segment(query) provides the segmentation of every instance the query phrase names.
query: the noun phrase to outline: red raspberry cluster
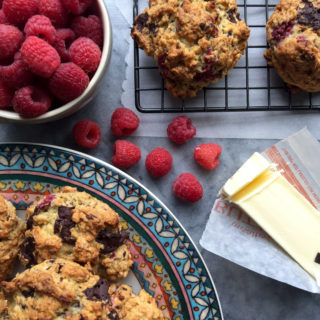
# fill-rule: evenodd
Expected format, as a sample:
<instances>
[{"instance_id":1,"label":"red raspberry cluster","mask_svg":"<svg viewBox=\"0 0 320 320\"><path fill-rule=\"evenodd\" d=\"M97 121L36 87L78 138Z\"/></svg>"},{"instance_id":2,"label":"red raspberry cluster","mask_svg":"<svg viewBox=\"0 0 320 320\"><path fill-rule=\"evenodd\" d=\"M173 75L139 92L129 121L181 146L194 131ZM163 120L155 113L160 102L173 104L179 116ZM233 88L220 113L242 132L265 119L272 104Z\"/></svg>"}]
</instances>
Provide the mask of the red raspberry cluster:
<instances>
[{"instance_id":1,"label":"red raspberry cluster","mask_svg":"<svg viewBox=\"0 0 320 320\"><path fill-rule=\"evenodd\" d=\"M195 202L201 199L203 195L203 190L202 186L195 176L191 173L181 173L175 180L172 186L173 193L180 199L191 202ZM141 151L139 147L133 143L126 140L120 139L115 141L113 149L113 156L111 160L114 165L120 168L128 168L138 163L141 158ZM140 121L136 114L128 108L117 108L112 115L111 120L111 131L117 137L121 137L129 135L138 128ZM145 160L145 166L152 177L159 178L165 176L172 169L173 161L172 155L164 148L158 147L151 151L147 156ZM73 135L77 143L81 146L87 148L94 148L99 144L101 137L101 132L98 124L89 120L81 120L73 127ZM178 116L169 125L167 129L167 133L170 140L178 144L185 143L196 134L196 129L192 124L192 120L184 116ZM212 170L218 167L220 154L222 149L219 145L212 143L198 145L194 149L194 158L197 163L204 168ZM1 104L1 94L0 96L0 106Z\"/></svg>"},{"instance_id":2,"label":"red raspberry cluster","mask_svg":"<svg viewBox=\"0 0 320 320\"><path fill-rule=\"evenodd\" d=\"M48 111L53 105L58 106L74 99L81 95L87 87L91 78L98 67L101 59L101 49L103 42L103 33L101 20L98 16L90 14L94 11L95 5L94 0L0 0L0 109L13 107L14 111L25 117L36 117Z\"/></svg>"}]
</instances>

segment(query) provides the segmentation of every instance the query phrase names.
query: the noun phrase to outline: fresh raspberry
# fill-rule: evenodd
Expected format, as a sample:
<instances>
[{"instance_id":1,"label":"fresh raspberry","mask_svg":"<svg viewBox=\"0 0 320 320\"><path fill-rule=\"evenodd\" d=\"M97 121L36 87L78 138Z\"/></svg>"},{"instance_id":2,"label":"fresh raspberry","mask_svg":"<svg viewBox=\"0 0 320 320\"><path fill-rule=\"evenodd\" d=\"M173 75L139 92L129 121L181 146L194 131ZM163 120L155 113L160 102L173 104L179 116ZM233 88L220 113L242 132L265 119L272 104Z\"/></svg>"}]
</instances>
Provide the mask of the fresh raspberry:
<instances>
[{"instance_id":1,"label":"fresh raspberry","mask_svg":"<svg viewBox=\"0 0 320 320\"><path fill-rule=\"evenodd\" d=\"M171 170L172 166L173 159L170 153L170 152L165 149L158 147L153 150L148 154L146 158L145 165L150 174L154 177L161 177L165 175Z\"/></svg>"},{"instance_id":2,"label":"fresh raspberry","mask_svg":"<svg viewBox=\"0 0 320 320\"><path fill-rule=\"evenodd\" d=\"M3 109L8 107L12 105L11 102L13 97L14 91L4 83L5 82L0 81L0 109Z\"/></svg>"},{"instance_id":3,"label":"fresh raspberry","mask_svg":"<svg viewBox=\"0 0 320 320\"><path fill-rule=\"evenodd\" d=\"M78 97L84 92L87 87L89 83L89 79L87 75L81 68L74 64L75 63L69 62L71 63L62 63L58 68L49 81L49 87L52 93L59 99L64 102L70 101Z\"/></svg>"},{"instance_id":4,"label":"fresh raspberry","mask_svg":"<svg viewBox=\"0 0 320 320\"><path fill-rule=\"evenodd\" d=\"M10 23L16 25L21 26L26 23L27 20L33 15L37 13L38 9L38 1L40 0L4 0L3 3L2 8L7 18Z\"/></svg>"},{"instance_id":5,"label":"fresh raspberry","mask_svg":"<svg viewBox=\"0 0 320 320\"><path fill-rule=\"evenodd\" d=\"M75 33L77 37L87 37L93 40L97 45L101 46L103 42L103 32L102 25L101 21L99 17L95 15L90 15L87 17L79 16L74 18L71 22L70 26Z\"/></svg>"},{"instance_id":6,"label":"fresh raspberry","mask_svg":"<svg viewBox=\"0 0 320 320\"><path fill-rule=\"evenodd\" d=\"M20 50L23 60L32 72L40 76L45 78L49 78L53 74L60 64L60 57L56 50L49 44L45 41L35 36L29 36L25 41L22 46Z\"/></svg>"},{"instance_id":7,"label":"fresh raspberry","mask_svg":"<svg viewBox=\"0 0 320 320\"><path fill-rule=\"evenodd\" d=\"M172 189L175 196L183 200L191 202L195 202L201 199L203 195L203 189L200 183L194 175L190 173L181 173L176 179L173 184Z\"/></svg>"},{"instance_id":8,"label":"fresh raspberry","mask_svg":"<svg viewBox=\"0 0 320 320\"><path fill-rule=\"evenodd\" d=\"M61 60L65 62L70 61L69 52L69 48L71 44L74 40L75 38L75 34L72 29L64 28L62 29L57 29L56 32L56 41L53 45L59 54L61 59Z\"/></svg>"},{"instance_id":9,"label":"fresh raspberry","mask_svg":"<svg viewBox=\"0 0 320 320\"><path fill-rule=\"evenodd\" d=\"M17 52L20 47L21 43L23 42L23 35L21 31L15 27L10 25L0 24L0 60L5 59L11 57Z\"/></svg>"},{"instance_id":10,"label":"fresh raspberry","mask_svg":"<svg viewBox=\"0 0 320 320\"><path fill-rule=\"evenodd\" d=\"M49 18L43 15L35 15L31 17L30 17L27 22L24 28L24 31L27 37L30 36L37 36L40 38L45 39L48 43L52 44L55 40L56 36L56 31L51 22Z\"/></svg>"},{"instance_id":11,"label":"fresh raspberry","mask_svg":"<svg viewBox=\"0 0 320 320\"><path fill-rule=\"evenodd\" d=\"M0 9L0 24L9 24L9 23L2 9Z\"/></svg>"},{"instance_id":12,"label":"fresh raspberry","mask_svg":"<svg viewBox=\"0 0 320 320\"><path fill-rule=\"evenodd\" d=\"M35 86L28 86L20 89L16 91L12 102L14 110L22 117L30 118L34 117L39 116L44 113L47 112L51 105L52 101L51 97L47 92L40 88Z\"/></svg>"},{"instance_id":13,"label":"fresh raspberry","mask_svg":"<svg viewBox=\"0 0 320 320\"><path fill-rule=\"evenodd\" d=\"M88 120L79 120L75 125L72 132L75 140L77 144L83 147L88 148L93 148L97 147L101 139L101 131L99 126L96 122Z\"/></svg>"},{"instance_id":14,"label":"fresh raspberry","mask_svg":"<svg viewBox=\"0 0 320 320\"><path fill-rule=\"evenodd\" d=\"M114 145L113 150L114 154L111 161L116 166L120 168L128 168L132 166L138 162L140 160L141 156L141 152L138 146L128 141L124 140L117 140Z\"/></svg>"},{"instance_id":15,"label":"fresh raspberry","mask_svg":"<svg viewBox=\"0 0 320 320\"><path fill-rule=\"evenodd\" d=\"M195 135L196 135L196 129L192 124L192 120L185 116L178 116L170 123L167 129L167 134L170 140L178 144L182 144L186 142Z\"/></svg>"},{"instance_id":16,"label":"fresh raspberry","mask_svg":"<svg viewBox=\"0 0 320 320\"><path fill-rule=\"evenodd\" d=\"M206 144L202 144L195 147L194 152L194 158L197 163L201 166L207 169L212 170L218 167L219 163L219 159L222 149L220 145L217 145L213 143L210 143Z\"/></svg>"},{"instance_id":17,"label":"fresh raspberry","mask_svg":"<svg viewBox=\"0 0 320 320\"><path fill-rule=\"evenodd\" d=\"M30 85L34 82L34 76L32 72L30 72L26 65L23 61L20 52L17 52L14 57L14 61L11 64L7 65L0 65L0 80L4 81L5 83L11 87L16 88L20 88L25 86Z\"/></svg>"},{"instance_id":18,"label":"fresh raspberry","mask_svg":"<svg viewBox=\"0 0 320 320\"><path fill-rule=\"evenodd\" d=\"M92 4L93 0L64 0L63 4L65 8L73 14L75 15L79 15L83 14L88 7Z\"/></svg>"},{"instance_id":19,"label":"fresh raspberry","mask_svg":"<svg viewBox=\"0 0 320 320\"><path fill-rule=\"evenodd\" d=\"M111 129L114 135L119 137L131 134L133 132L138 128L140 121L136 114L131 110L127 108L117 108L113 113L111 119Z\"/></svg>"},{"instance_id":20,"label":"fresh raspberry","mask_svg":"<svg viewBox=\"0 0 320 320\"><path fill-rule=\"evenodd\" d=\"M89 73L94 72L98 68L101 58L101 51L98 45L94 41L89 38L85 37L80 37L73 42L70 47L69 52L70 60L82 68L85 72Z\"/></svg>"},{"instance_id":21,"label":"fresh raspberry","mask_svg":"<svg viewBox=\"0 0 320 320\"><path fill-rule=\"evenodd\" d=\"M39 14L42 15L46 16L50 19L52 23L55 28L61 28L66 26L68 21L68 14L64 8L61 1L59 0L40 0L39 2L38 11L39 9Z\"/></svg>"}]
</instances>

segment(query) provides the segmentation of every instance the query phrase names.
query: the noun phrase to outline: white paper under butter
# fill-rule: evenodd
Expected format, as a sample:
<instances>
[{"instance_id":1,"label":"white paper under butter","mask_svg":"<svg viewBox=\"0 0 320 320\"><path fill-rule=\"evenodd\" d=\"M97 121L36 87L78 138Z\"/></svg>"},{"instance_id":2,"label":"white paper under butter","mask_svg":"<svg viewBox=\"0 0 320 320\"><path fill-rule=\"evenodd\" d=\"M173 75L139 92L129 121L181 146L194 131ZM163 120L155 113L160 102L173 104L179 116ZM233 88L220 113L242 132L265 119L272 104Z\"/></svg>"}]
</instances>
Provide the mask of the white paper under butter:
<instances>
[{"instance_id":1,"label":"white paper under butter","mask_svg":"<svg viewBox=\"0 0 320 320\"><path fill-rule=\"evenodd\" d=\"M293 259L257 224L237 206L218 198L215 202L200 243L203 248L242 266L260 274L313 293L320 293L320 288L312 276ZM310 133L306 128L280 142L265 151L263 155L267 160L267 168L271 162L279 164L278 168L292 185L303 194L314 207L320 210L320 168L319 164L320 152L320 144ZM239 184L231 189L238 190L242 186ZM256 174L266 171L264 169L259 170L255 169ZM254 174L251 174L250 182L254 180ZM312 262L314 257L312 252Z\"/></svg>"}]
</instances>

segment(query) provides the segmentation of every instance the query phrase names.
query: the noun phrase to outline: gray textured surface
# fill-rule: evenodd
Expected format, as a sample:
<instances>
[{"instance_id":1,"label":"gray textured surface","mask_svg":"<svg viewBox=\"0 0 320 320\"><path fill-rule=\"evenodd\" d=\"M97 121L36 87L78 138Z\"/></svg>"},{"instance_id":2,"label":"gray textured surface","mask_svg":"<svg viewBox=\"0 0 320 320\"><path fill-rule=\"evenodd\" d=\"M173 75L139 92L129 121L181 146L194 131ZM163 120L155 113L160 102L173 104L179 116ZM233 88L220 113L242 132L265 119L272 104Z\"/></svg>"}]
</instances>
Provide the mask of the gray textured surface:
<instances>
[{"instance_id":1,"label":"gray textured surface","mask_svg":"<svg viewBox=\"0 0 320 320\"><path fill-rule=\"evenodd\" d=\"M262 151L274 143L274 140L256 140L218 139L214 141L222 146L223 150L220 165L217 170L210 172L200 168L195 164L192 155L193 147L198 144L212 141L208 139L193 139L185 145L177 147L164 138L144 138L132 137L128 139L139 145L142 150L142 159L139 164L127 171L158 196L176 215L199 247L200 238L218 190L225 180L236 170L239 165L255 151ZM288 320L315 320L320 318L319 313L320 296L308 293L264 277L247 270L201 249L203 255L212 275L218 291L224 315L226 320ZM86 152L78 148L73 141L71 133L72 127L77 120L87 118L98 122L102 130L102 141L97 149L88 153L109 162L112 155L112 145L115 138L110 134L109 123L111 114L114 108L120 106L121 86L125 71L124 58L127 48L127 44L123 39L128 30L123 27L122 19L112 0L107 0L108 6L113 24L114 45L110 67L98 94L90 104L76 114L68 118L52 123L31 126L23 125L1 124L1 142L8 141L22 141L53 144ZM195 173L204 187L204 198L196 204L186 204L174 198L171 192L171 185L175 177L180 173L188 171ZM157 146L165 147L172 152L174 159L174 167L170 174L159 180L151 179L144 167L144 159L147 153Z\"/></svg>"}]
</instances>

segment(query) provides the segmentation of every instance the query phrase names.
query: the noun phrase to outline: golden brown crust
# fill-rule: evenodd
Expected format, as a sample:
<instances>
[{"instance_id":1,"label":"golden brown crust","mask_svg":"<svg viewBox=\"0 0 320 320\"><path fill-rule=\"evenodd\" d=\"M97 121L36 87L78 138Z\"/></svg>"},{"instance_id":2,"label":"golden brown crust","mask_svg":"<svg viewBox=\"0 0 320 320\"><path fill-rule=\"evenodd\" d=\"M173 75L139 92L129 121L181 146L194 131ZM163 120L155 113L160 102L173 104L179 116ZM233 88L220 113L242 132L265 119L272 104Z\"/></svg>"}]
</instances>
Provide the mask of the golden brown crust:
<instances>
[{"instance_id":1,"label":"golden brown crust","mask_svg":"<svg viewBox=\"0 0 320 320\"><path fill-rule=\"evenodd\" d=\"M25 224L20 218L16 217L16 210L14 206L8 201L3 198L3 196L0 196L0 280L4 280L9 276L13 269L19 250L19 248L22 243L24 238Z\"/></svg>"},{"instance_id":2,"label":"golden brown crust","mask_svg":"<svg viewBox=\"0 0 320 320\"><path fill-rule=\"evenodd\" d=\"M98 264L103 260L106 253L111 254L126 241L126 235L121 231L118 214L105 203L84 192L78 192L75 188L65 187L60 192L48 196L44 199L37 202L28 208L26 213L27 225L26 237L22 247L20 256L23 263L28 266L41 262L47 259L60 258L66 259L84 264L90 263L93 267ZM127 274L132 264L130 252L127 252L127 255L123 258L121 268L116 271L112 265L104 264L106 277L109 273L108 269L110 266L111 274L110 279L120 278L124 278ZM114 247L106 248L109 245L108 241L114 242Z\"/></svg>"},{"instance_id":3,"label":"golden brown crust","mask_svg":"<svg viewBox=\"0 0 320 320\"><path fill-rule=\"evenodd\" d=\"M214 1L196 0L149 0L149 9L145 9L135 20L131 35L148 56L153 56L159 67L161 74L166 80L166 87L173 96L181 98L194 97L198 91L204 87L221 79L233 68L245 50L250 31L244 21L240 21L236 0L218 0Z\"/></svg>"},{"instance_id":4,"label":"golden brown crust","mask_svg":"<svg viewBox=\"0 0 320 320\"><path fill-rule=\"evenodd\" d=\"M270 47L265 53L265 57L268 61L269 65L273 66L282 79L290 86L297 87L305 91L312 92L320 91L320 23L318 11L320 7L320 1L318 0L308 2L307 0L281 0L276 7L266 26L267 32L267 39Z\"/></svg>"}]
</instances>

